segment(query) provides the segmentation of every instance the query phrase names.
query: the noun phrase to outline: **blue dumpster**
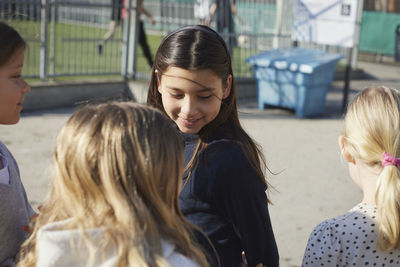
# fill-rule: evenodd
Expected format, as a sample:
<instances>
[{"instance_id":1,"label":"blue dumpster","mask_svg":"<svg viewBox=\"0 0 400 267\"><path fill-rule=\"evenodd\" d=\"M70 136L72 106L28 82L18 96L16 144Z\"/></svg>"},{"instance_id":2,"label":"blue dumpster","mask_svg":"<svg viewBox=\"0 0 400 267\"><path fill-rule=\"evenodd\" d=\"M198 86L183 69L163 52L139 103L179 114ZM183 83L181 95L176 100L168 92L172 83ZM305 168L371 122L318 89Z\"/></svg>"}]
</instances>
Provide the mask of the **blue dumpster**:
<instances>
[{"instance_id":1,"label":"blue dumpster","mask_svg":"<svg viewBox=\"0 0 400 267\"><path fill-rule=\"evenodd\" d=\"M306 117L319 115L324 112L326 94L333 79L335 69L337 62L344 57L340 54L334 54L323 51L300 48L287 48L285 49L275 49L264 52L246 59L247 63L253 65L254 75L257 81L258 95L258 105L261 110L267 105L281 107L295 110L297 117Z\"/></svg>"}]
</instances>

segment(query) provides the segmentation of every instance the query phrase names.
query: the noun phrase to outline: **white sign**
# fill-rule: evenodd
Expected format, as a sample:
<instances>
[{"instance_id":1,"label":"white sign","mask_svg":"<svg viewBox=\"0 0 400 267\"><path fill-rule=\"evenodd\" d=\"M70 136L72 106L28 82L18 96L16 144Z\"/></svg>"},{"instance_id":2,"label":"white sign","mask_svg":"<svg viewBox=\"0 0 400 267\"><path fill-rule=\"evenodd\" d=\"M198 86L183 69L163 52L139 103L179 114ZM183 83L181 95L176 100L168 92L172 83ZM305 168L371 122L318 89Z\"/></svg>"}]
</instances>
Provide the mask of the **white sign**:
<instances>
[{"instance_id":1,"label":"white sign","mask_svg":"<svg viewBox=\"0 0 400 267\"><path fill-rule=\"evenodd\" d=\"M355 27L357 15L357 0L296 0L293 36L293 40L301 42L307 42L348 47L353 47L355 34Z\"/></svg>"}]
</instances>

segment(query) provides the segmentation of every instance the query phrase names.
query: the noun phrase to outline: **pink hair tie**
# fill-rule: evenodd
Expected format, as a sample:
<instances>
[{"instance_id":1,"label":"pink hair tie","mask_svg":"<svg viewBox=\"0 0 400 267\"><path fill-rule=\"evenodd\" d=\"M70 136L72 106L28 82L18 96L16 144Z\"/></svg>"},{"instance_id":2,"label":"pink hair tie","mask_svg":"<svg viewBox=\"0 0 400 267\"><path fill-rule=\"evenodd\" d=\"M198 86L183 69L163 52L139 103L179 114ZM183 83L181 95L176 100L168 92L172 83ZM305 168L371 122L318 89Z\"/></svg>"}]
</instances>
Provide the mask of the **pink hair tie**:
<instances>
[{"instance_id":1,"label":"pink hair tie","mask_svg":"<svg viewBox=\"0 0 400 267\"><path fill-rule=\"evenodd\" d=\"M392 165L400 167L400 158L397 158L390 155L385 152L384 152L382 156L382 166L388 166Z\"/></svg>"}]
</instances>

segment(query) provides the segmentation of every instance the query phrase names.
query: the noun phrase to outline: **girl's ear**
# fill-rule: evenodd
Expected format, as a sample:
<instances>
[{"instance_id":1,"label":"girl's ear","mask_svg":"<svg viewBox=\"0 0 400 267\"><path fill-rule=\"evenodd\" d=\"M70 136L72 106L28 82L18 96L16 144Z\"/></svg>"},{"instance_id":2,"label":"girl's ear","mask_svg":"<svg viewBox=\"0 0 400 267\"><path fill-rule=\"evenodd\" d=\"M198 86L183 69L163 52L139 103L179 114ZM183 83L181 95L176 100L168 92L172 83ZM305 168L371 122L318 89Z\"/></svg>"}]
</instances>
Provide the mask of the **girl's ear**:
<instances>
[{"instance_id":1,"label":"girl's ear","mask_svg":"<svg viewBox=\"0 0 400 267\"><path fill-rule=\"evenodd\" d=\"M345 147L344 140L344 136L342 135L340 135L338 139L339 146L345 159L349 162L355 164L356 164L356 162L352 155L349 153Z\"/></svg>"},{"instance_id":2,"label":"girl's ear","mask_svg":"<svg viewBox=\"0 0 400 267\"><path fill-rule=\"evenodd\" d=\"M223 88L223 95L222 99L224 99L228 97L230 93L232 84L232 75L229 75L227 79L225 88Z\"/></svg>"}]
</instances>

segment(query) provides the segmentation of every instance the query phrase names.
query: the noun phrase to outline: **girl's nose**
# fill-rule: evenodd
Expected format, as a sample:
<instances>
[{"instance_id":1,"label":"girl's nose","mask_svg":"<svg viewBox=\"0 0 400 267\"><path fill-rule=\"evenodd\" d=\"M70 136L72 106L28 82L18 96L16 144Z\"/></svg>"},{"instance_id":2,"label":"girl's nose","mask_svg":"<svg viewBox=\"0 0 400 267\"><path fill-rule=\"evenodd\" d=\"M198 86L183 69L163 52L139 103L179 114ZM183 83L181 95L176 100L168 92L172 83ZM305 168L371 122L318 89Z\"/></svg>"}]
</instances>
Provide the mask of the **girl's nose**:
<instances>
[{"instance_id":1,"label":"girl's nose","mask_svg":"<svg viewBox=\"0 0 400 267\"><path fill-rule=\"evenodd\" d=\"M186 97L184 100L184 101L181 108L181 112L188 117L190 117L196 114L197 112L196 102L194 98L193 100L193 97Z\"/></svg>"},{"instance_id":2,"label":"girl's nose","mask_svg":"<svg viewBox=\"0 0 400 267\"><path fill-rule=\"evenodd\" d=\"M25 82L25 80L23 80L23 86L22 93L24 94L28 93L31 89L31 88L28 83Z\"/></svg>"}]
</instances>

